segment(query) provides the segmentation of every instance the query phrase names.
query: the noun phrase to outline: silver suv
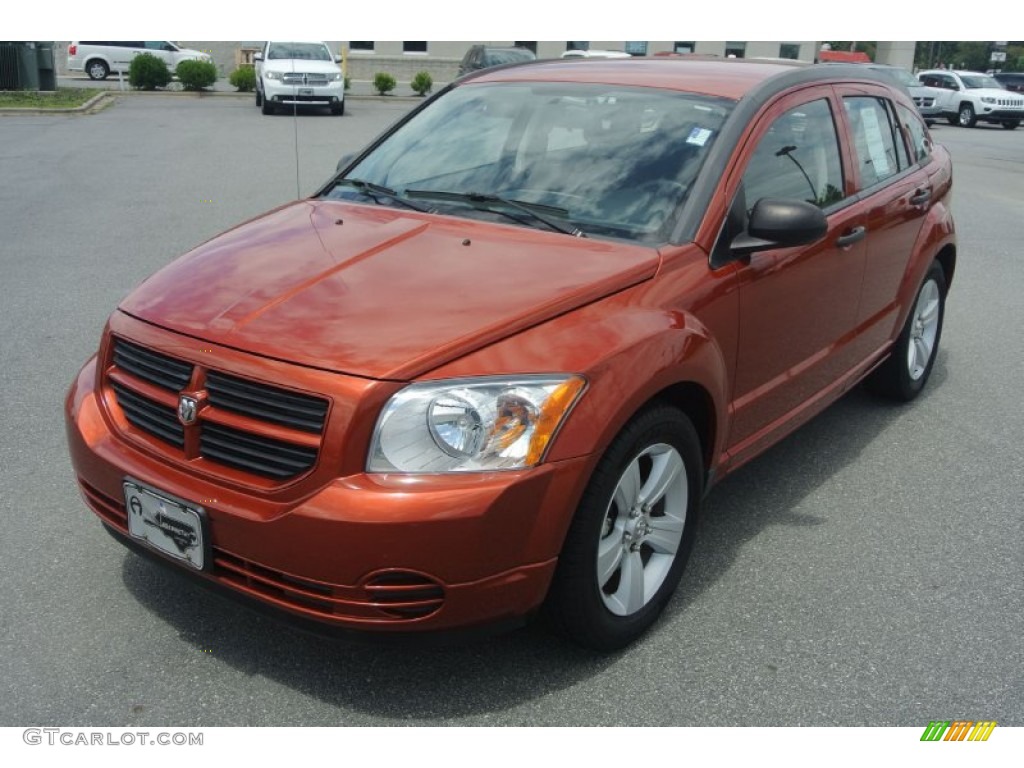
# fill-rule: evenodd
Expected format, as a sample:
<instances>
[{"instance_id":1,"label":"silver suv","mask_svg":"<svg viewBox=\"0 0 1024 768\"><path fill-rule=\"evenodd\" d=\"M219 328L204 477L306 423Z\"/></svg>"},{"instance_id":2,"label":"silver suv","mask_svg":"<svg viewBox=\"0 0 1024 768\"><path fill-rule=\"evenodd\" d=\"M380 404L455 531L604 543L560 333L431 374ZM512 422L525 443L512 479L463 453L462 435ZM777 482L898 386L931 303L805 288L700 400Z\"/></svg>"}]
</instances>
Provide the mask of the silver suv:
<instances>
[{"instance_id":1,"label":"silver suv","mask_svg":"<svg viewBox=\"0 0 1024 768\"><path fill-rule=\"evenodd\" d=\"M1024 120L1024 95L1008 91L992 76L978 72L947 70L930 70L917 73L922 84L937 89L940 111L951 124L974 128L978 121L1002 125L1004 129L1013 130Z\"/></svg>"}]
</instances>

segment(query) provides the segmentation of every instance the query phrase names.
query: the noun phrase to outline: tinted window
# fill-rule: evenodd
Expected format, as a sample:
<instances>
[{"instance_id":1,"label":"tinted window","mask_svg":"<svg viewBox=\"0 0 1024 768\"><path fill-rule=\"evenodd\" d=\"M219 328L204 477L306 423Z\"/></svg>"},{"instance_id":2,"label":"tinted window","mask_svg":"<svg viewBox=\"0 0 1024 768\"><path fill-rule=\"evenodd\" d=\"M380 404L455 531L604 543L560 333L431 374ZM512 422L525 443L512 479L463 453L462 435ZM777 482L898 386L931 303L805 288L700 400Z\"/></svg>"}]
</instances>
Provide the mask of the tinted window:
<instances>
[{"instance_id":1,"label":"tinted window","mask_svg":"<svg viewBox=\"0 0 1024 768\"><path fill-rule=\"evenodd\" d=\"M867 188L901 171L899 152L897 152L897 141L902 141L890 119L885 100L873 97L845 97L844 102L853 132L855 159L860 172L861 188Z\"/></svg>"},{"instance_id":2,"label":"tinted window","mask_svg":"<svg viewBox=\"0 0 1024 768\"><path fill-rule=\"evenodd\" d=\"M896 108L901 123L908 137L914 157L915 162L926 162L931 153L931 141L924 124L917 113L898 104Z\"/></svg>"},{"instance_id":3,"label":"tinted window","mask_svg":"<svg viewBox=\"0 0 1024 768\"><path fill-rule=\"evenodd\" d=\"M843 183L840 155L834 119L827 100L820 99L789 110L774 121L766 134L761 138L744 174L743 182L748 212L762 197L803 200L823 208L843 198Z\"/></svg>"}]
</instances>

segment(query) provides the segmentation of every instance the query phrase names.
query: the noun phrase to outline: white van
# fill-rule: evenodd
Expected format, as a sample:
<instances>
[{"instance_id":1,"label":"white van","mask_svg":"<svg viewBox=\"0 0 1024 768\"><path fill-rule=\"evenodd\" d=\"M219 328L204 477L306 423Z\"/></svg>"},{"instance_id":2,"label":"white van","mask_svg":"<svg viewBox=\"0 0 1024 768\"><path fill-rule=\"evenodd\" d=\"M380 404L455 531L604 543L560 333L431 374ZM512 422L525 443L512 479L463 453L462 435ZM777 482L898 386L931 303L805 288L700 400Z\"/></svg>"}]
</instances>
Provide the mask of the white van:
<instances>
[{"instance_id":1,"label":"white van","mask_svg":"<svg viewBox=\"0 0 1024 768\"><path fill-rule=\"evenodd\" d=\"M68 48L67 67L69 71L83 71L93 80L104 80L112 72L127 72L134 57L141 53L149 53L163 59L172 73L181 60L200 60L213 62L210 55L197 50L181 48L171 41L124 41L100 42L72 41Z\"/></svg>"}]
</instances>

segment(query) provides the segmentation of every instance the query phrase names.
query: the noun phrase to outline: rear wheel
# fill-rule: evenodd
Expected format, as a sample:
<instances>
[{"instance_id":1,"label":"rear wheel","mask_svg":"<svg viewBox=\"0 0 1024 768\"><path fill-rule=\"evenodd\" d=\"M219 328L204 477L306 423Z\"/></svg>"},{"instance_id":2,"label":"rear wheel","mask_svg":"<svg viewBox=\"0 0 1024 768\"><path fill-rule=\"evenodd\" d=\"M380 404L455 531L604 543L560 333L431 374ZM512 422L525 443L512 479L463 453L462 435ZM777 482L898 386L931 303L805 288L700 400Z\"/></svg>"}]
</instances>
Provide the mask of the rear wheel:
<instances>
[{"instance_id":1,"label":"rear wheel","mask_svg":"<svg viewBox=\"0 0 1024 768\"><path fill-rule=\"evenodd\" d=\"M944 272L938 262L933 262L919 290L912 309L888 359L869 378L866 383L869 389L878 394L901 401L909 401L915 398L923 388L931 372L938 350L944 316L944 305L947 288Z\"/></svg>"},{"instance_id":2,"label":"rear wheel","mask_svg":"<svg viewBox=\"0 0 1024 768\"><path fill-rule=\"evenodd\" d=\"M91 79L96 80L105 80L109 74L109 67L103 60L97 59L93 59L86 63L86 72Z\"/></svg>"},{"instance_id":3,"label":"rear wheel","mask_svg":"<svg viewBox=\"0 0 1024 768\"><path fill-rule=\"evenodd\" d=\"M568 532L545 610L552 623L579 644L601 650L615 650L633 641L655 622L677 586L692 548L696 517L703 486L703 466L697 433L685 413L668 406L656 406L639 414L618 435L596 468Z\"/></svg>"}]
</instances>

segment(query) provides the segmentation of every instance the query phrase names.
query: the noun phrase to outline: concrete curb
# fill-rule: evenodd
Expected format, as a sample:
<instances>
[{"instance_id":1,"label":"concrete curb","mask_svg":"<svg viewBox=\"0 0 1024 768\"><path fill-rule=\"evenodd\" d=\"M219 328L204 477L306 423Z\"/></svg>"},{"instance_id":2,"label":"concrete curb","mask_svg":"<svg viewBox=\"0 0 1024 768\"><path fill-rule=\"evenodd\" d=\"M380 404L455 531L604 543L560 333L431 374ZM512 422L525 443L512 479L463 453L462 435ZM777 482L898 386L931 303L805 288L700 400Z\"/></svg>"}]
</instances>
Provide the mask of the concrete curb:
<instances>
[{"instance_id":1,"label":"concrete curb","mask_svg":"<svg viewBox=\"0 0 1024 768\"><path fill-rule=\"evenodd\" d=\"M0 116L7 115L29 115L68 114L92 114L105 108L114 101L114 93L104 92L96 95L80 106L76 107L58 108L23 107L8 107L0 108Z\"/></svg>"}]
</instances>

